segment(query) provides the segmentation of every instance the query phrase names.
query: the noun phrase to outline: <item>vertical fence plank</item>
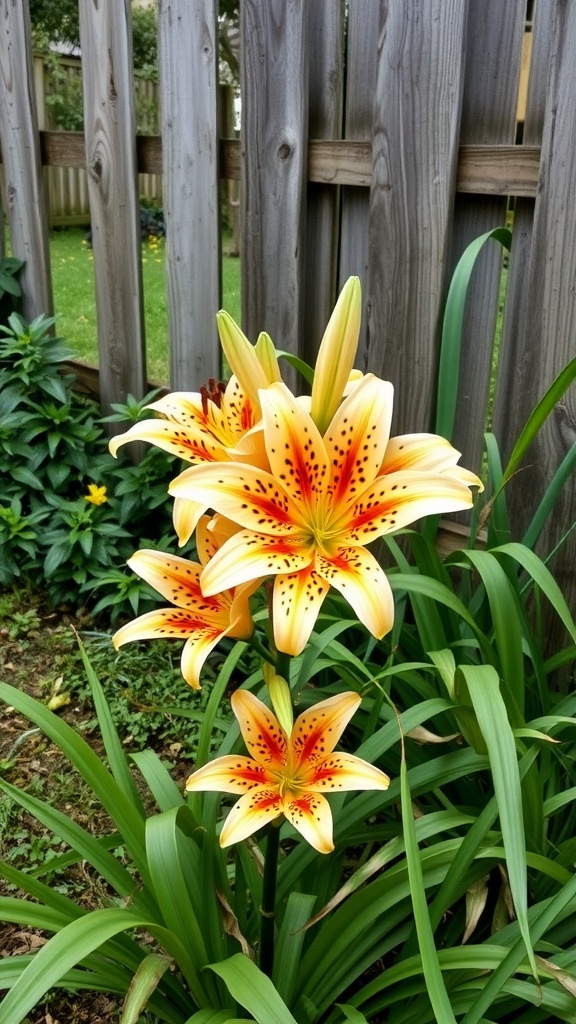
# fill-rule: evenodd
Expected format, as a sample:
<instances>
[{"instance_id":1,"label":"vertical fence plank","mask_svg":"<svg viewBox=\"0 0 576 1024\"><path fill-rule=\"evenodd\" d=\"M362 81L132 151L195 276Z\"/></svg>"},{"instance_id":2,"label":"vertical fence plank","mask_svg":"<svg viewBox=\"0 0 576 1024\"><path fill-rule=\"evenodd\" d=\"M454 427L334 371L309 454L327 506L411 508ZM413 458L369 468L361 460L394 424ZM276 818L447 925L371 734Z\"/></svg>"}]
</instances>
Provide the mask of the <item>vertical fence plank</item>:
<instances>
[{"instance_id":1,"label":"vertical fence plank","mask_svg":"<svg viewBox=\"0 0 576 1024\"><path fill-rule=\"evenodd\" d=\"M137 176L129 0L80 0L80 30L84 92L84 113L87 169L91 215L99 347L100 386L103 408L107 411L113 402L124 401L128 393L141 396L146 386L139 204Z\"/></svg>"},{"instance_id":2,"label":"vertical fence plank","mask_svg":"<svg viewBox=\"0 0 576 1024\"><path fill-rule=\"evenodd\" d=\"M23 315L30 320L42 313L51 315L53 308L47 213L45 201L36 109L34 97L34 77L28 0L0 0L0 133L12 251L15 256L26 262L19 279L23 290L22 307Z\"/></svg>"},{"instance_id":3,"label":"vertical fence plank","mask_svg":"<svg viewBox=\"0 0 576 1024\"><path fill-rule=\"evenodd\" d=\"M426 430L430 425L434 398L440 322L450 244L450 233L457 162L467 8L460 0L422 0L389 4L383 0L379 48L379 69L373 135L373 172L370 213L369 279L367 301L367 367L393 381L396 391L394 430Z\"/></svg>"},{"instance_id":4,"label":"vertical fence plank","mask_svg":"<svg viewBox=\"0 0 576 1024\"><path fill-rule=\"evenodd\" d=\"M170 337L170 379L172 388L196 390L209 376L219 376L219 356L215 317L221 302L220 277L220 229L218 155L218 70L217 5L214 0L199 0L192 5L186 0L162 0L159 6L161 95L164 177L164 205L167 229L168 312Z\"/></svg>"},{"instance_id":5,"label":"vertical fence plank","mask_svg":"<svg viewBox=\"0 0 576 1024\"><path fill-rule=\"evenodd\" d=\"M460 144L513 144L515 139L517 101L526 5L525 0L470 0L466 44L466 64L460 138ZM489 243L480 254L470 283L463 327L458 402L453 442L463 454L463 463L477 471L481 468L484 434L489 393L493 343L503 252L497 243ZM472 239L505 222L507 202L505 197L457 195L454 216L452 268Z\"/></svg>"},{"instance_id":6,"label":"vertical fence plank","mask_svg":"<svg viewBox=\"0 0 576 1024\"><path fill-rule=\"evenodd\" d=\"M348 5L345 104L344 137L349 141L370 142L372 135L373 110L378 68L378 37L380 18L379 3L374 1L367 4L364 0L350 0ZM368 280L368 220L370 196L366 187L343 186L341 190L341 227L339 261L339 284L341 288L350 275L360 276L365 299ZM360 337L358 365L365 363L366 338L366 319L363 313Z\"/></svg>"},{"instance_id":7,"label":"vertical fence plank","mask_svg":"<svg viewBox=\"0 0 576 1024\"><path fill-rule=\"evenodd\" d=\"M336 296L336 275L337 271L339 190L333 186L309 183L308 188L306 216L306 235L307 269L304 280L304 317L303 354L307 361L313 363ZM342 0L326 0L321 4L311 4L308 8L309 68L309 137L316 139L339 139L342 133L343 85L344 74L343 51L344 11Z\"/></svg>"},{"instance_id":8,"label":"vertical fence plank","mask_svg":"<svg viewBox=\"0 0 576 1024\"><path fill-rule=\"evenodd\" d=\"M576 210L573 199L576 189L576 132L574 126L574 54L576 50L576 5L557 0L554 4L555 16L542 143L539 187L536 199L529 267L522 298L525 313L522 319L523 336L517 339L514 372L506 381L508 414L499 418L499 430L506 424L506 432L502 439L503 449L508 450L532 408L557 374L575 356L576 314L574 283L576 276ZM528 465L509 483L508 494L514 522L524 528L544 494L555 468L576 440L576 387L572 386L540 432L530 452ZM549 552L576 519L576 490L573 479L564 489L542 540L544 550ZM576 537L573 532L554 565L555 573L569 600L576 608L576 581L573 568L576 555Z\"/></svg>"},{"instance_id":9,"label":"vertical fence plank","mask_svg":"<svg viewBox=\"0 0 576 1024\"><path fill-rule=\"evenodd\" d=\"M252 341L262 329L271 335L277 347L299 353L301 336L304 265L304 209L306 189L307 128L307 5L301 0L244 0L240 10L242 41L242 293L243 327ZM288 371L285 378L292 383L293 377Z\"/></svg>"},{"instance_id":10,"label":"vertical fence plank","mask_svg":"<svg viewBox=\"0 0 576 1024\"><path fill-rule=\"evenodd\" d=\"M521 429L530 411L524 404L516 384L517 368L524 362L529 319L531 314L526 294L533 240L535 200L530 197L515 200L513 237L499 358L493 422L493 428L499 441L504 459L509 456ZM528 145L541 145L546 111L548 74L553 44L555 3L539 3L536 7L533 31L532 57L529 77L523 142Z\"/></svg>"}]
</instances>

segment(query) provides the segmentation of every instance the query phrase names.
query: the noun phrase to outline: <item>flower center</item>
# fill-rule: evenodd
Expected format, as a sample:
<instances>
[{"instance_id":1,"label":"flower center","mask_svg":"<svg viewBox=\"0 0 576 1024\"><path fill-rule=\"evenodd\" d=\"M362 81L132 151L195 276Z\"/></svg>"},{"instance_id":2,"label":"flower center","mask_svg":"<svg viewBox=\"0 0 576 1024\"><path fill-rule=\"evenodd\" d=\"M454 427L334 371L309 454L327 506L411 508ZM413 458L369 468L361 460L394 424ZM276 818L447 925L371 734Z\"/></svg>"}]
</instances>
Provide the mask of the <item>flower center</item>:
<instances>
[{"instance_id":1,"label":"flower center","mask_svg":"<svg viewBox=\"0 0 576 1024\"><path fill-rule=\"evenodd\" d=\"M206 385L202 385L199 390L201 398L203 412L205 416L208 414L208 408L209 402L214 403L219 410L222 406L222 397L226 389L226 385L222 381L217 382L215 378L209 377Z\"/></svg>"}]
</instances>

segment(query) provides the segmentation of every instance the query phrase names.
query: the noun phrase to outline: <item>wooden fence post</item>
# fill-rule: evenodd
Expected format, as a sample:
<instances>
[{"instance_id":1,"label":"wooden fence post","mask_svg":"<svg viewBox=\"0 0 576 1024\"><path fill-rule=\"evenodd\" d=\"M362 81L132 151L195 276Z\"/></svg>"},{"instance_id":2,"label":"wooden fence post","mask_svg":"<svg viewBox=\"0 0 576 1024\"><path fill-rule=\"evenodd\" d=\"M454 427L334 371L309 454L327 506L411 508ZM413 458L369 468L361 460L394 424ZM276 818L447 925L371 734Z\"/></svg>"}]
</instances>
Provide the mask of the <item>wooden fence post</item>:
<instances>
[{"instance_id":1,"label":"wooden fence post","mask_svg":"<svg viewBox=\"0 0 576 1024\"><path fill-rule=\"evenodd\" d=\"M32 55L28 0L0 0L0 141L4 166L8 215L13 255L26 262L19 278L22 289L22 311L25 318L30 321L40 314L52 315L53 307L47 215L45 200L36 108L34 98Z\"/></svg>"},{"instance_id":2,"label":"wooden fence post","mask_svg":"<svg viewBox=\"0 0 576 1024\"><path fill-rule=\"evenodd\" d=\"M244 0L240 10L243 46L242 109L242 293L243 327L252 342L263 329L269 333L277 347L298 354L301 346L303 281L305 270L304 219L306 186L307 134L307 5L301 0ZM283 374L288 383L294 383L295 377L288 368Z\"/></svg>"},{"instance_id":3,"label":"wooden fence post","mask_svg":"<svg viewBox=\"0 0 576 1024\"><path fill-rule=\"evenodd\" d=\"M167 231L168 311L170 338L170 379L172 389L195 390L210 376L219 377L220 363L215 317L221 303L219 171L218 166L218 68L217 5L214 0L159 0L161 96L164 179L164 203Z\"/></svg>"},{"instance_id":4,"label":"wooden fence post","mask_svg":"<svg viewBox=\"0 0 576 1024\"><path fill-rule=\"evenodd\" d=\"M430 430L437 372L439 331L450 250L450 237L456 177L463 82L467 6L459 0L422 0L390 4L381 0L378 80L374 107L373 144L373 171L370 208L368 289L367 294L367 368L393 382L396 390L393 432Z\"/></svg>"},{"instance_id":5,"label":"wooden fence post","mask_svg":"<svg viewBox=\"0 0 576 1024\"><path fill-rule=\"evenodd\" d=\"M80 29L82 56L86 158L91 215L98 330L101 393L103 409L108 411L112 402L123 402L129 392L139 398L143 395L146 381L139 205L136 152L134 94L129 0L80 0Z\"/></svg>"}]
</instances>

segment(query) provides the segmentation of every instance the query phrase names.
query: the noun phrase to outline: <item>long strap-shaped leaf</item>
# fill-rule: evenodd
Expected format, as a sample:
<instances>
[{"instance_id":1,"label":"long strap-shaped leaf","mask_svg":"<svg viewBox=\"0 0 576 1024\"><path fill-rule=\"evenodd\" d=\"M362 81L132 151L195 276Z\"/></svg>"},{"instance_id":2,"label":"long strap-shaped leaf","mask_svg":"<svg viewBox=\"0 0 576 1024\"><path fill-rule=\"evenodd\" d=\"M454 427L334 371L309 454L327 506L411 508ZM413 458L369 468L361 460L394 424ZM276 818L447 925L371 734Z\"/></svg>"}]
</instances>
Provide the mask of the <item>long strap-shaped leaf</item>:
<instances>
[{"instance_id":1,"label":"long strap-shaped leaf","mask_svg":"<svg viewBox=\"0 0 576 1024\"><path fill-rule=\"evenodd\" d=\"M259 970L257 966L243 954L236 954L225 961L210 965L211 969L223 979L233 999L250 1012L259 1024L298 1024L278 993L271 980Z\"/></svg>"},{"instance_id":2,"label":"long strap-shaped leaf","mask_svg":"<svg viewBox=\"0 0 576 1024\"><path fill-rule=\"evenodd\" d=\"M446 303L443 325L438 381L437 411L435 431L450 440L453 428L458 391L458 383L463 319L469 282L478 256L485 243L491 239L500 243L505 249L510 250L512 235L510 230L504 227L498 227L480 236L469 244L462 255L455 269L450 286Z\"/></svg>"},{"instance_id":3,"label":"long strap-shaped leaf","mask_svg":"<svg viewBox=\"0 0 576 1024\"><path fill-rule=\"evenodd\" d=\"M503 698L500 689L500 681L496 672L491 666L461 666L458 671L463 675L486 743L498 808L511 892L521 934L524 941L534 976L537 980L537 971L528 923L526 846L522 808L522 797L519 768L514 738Z\"/></svg>"},{"instance_id":4,"label":"long strap-shaped leaf","mask_svg":"<svg viewBox=\"0 0 576 1024\"><path fill-rule=\"evenodd\" d=\"M136 928L150 931L177 962L185 976L197 1005L206 1001L201 984L186 949L168 929L161 927L155 922L130 912L115 908L95 911L73 922L53 936L38 952L0 1005L0 1024L20 1024L41 998L71 968L82 961L118 933Z\"/></svg>"},{"instance_id":5,"label":"long strap-shaped leaf","mask_svg":"<svg viewBox=\"0 0 576 1024\"><path fill-rule=\"evenodd\" d=\"M414 919L422 962L422 968L427 985L429 996L437 1021L442 1024L457 1024L453 1012L440 967L428 910L419 851L416 835L406 762L403 751L400 780L401 800L403 828L411 895L414 912Z\"/></svg>"},{"instance_id":6,"label":"long strap-shaped leaf","mask_svg":"<svg viewBox=\"0 0 576 1024\"><path fill-rule=\"evenodd\" d=\"M150 884L145 854L144 831L144 819L104 766L99 758L86 741L72 728L38 701L20 690L5 683L0 683L0 698L36 724L63 752L77 769L105 808L121 833L125 843L145 884Z\"/></svg>"}]
</instances>

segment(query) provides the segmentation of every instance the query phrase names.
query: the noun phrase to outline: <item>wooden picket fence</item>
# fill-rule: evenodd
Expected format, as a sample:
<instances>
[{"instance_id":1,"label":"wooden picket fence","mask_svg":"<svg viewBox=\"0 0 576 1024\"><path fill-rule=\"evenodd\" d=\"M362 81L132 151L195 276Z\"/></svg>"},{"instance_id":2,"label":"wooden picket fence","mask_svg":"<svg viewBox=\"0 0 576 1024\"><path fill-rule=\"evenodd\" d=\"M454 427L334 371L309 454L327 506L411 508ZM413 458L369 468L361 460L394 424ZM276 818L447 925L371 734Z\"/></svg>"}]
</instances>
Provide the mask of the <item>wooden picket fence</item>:
<instances>
[{"instance_id":1,"label":"wooden picket fence","mask_svg":"<svg viewBox=\"0 0 576 1024\"><path fill-rule=\"evenodd\" d=\"M27 0L0 0L0 131L13 251L25 259L25 313L49 312L52 305L42 166L85 166L88 173L100 355L100 389L104 404L144 391L146 380L137 173L162 173L167 231L167 278L171 387L191 390L219 371L214 315L221 300L220 207L221 179L241 180L243 328L252 339L265 328L279 347L312 359L341 283L352 273L363 280L364 318L358 365L393 381L396 389L394 432L428 430L433 423L440 329L447 282L468 241L505 221L509 197L514 197L514 229L494 400L493 427L505 459L537 399L575 353L576 237L576 107L574 103L576 0L534 0L531 59L522 142L517 141L517 109L527 0L254 0L240 1L242 134L238 142L219 137L217 7L215 0L158 0L162 136L135 137L129 0L80 0L85 134L39 132L32 97ZM466 313L454 440L469 467L480 467L489 390L501 264L500 248L489 242L474 274ZM554 470L576 439L576 398L573 388L554 412L508 492L519 531L530 518ZM575 522L576 494L572 484L563 490L546 543L549 547ZM571 537L555 565L562 586L573 589L576 537Z\"/></svg>"}]
</instances>

